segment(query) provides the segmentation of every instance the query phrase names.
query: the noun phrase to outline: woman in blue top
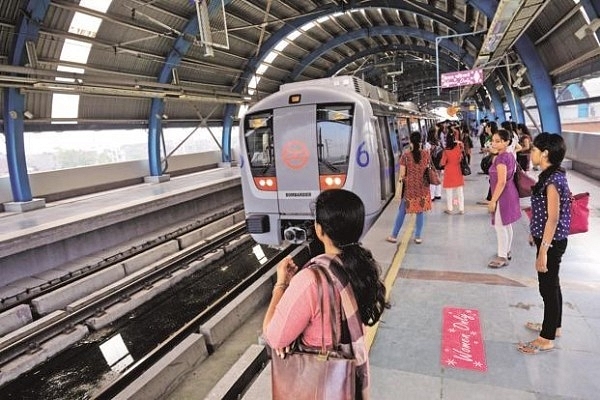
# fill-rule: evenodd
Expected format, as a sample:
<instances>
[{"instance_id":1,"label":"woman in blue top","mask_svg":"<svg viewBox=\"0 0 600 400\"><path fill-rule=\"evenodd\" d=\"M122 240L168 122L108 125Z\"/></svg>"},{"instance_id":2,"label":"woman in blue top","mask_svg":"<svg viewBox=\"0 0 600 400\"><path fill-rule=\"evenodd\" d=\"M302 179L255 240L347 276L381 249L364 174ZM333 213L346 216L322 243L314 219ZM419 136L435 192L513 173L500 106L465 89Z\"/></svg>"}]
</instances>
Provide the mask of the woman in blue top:
<instances>
[{"instance_id":1,"label":"woman in blue top","mask_svg":"<svg viewBox=\"0 0 600 400\"><path fill-rule=\"evenodd\" d=\"M529 244L537 247L535 266L538 274L539 290L544 302L544 317L542 323L527 322L526 327L532 330L539 331L539 336L533 341L519 344L517 349L526 354L536 354L553 349L555 337L560 335L562 312L562 297L559 279L559 270L561 259L567 247L567 238L570 226L570 192L564 169L560 166L566 152L566 146L562 137L557 134L544 133L539 134L535 139L531 151L531 159L534 166L539 166L542 170L537 183L533 188L531 199L532 215L530 223L530 231Z\"/></svg>"}]
</instances>

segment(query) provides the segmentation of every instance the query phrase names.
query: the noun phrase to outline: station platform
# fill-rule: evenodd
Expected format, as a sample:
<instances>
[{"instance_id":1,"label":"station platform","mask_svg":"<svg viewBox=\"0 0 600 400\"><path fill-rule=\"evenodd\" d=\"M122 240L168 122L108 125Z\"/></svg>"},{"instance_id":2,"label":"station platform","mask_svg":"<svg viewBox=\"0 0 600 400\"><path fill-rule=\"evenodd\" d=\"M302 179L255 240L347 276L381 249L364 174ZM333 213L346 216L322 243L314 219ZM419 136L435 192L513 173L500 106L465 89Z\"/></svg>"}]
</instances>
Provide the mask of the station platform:
<instances>
[{"instance_id":1,"label":"station platform","mask_svg":"<svg viewBox=\"0 0 600 400\"><path fill-rule=\"evenodd\" d=\"M525 328L526 321L542 321L543 303L538 291L535 267L535 248L528 246L528 221L525 214L515 225L511 265L493 270L486 265L496 253L496 238L486 206L476 205L487 194L488 176L476 174L479 157L475 155L472 165L473 173L465 181L465 215L448 215L444 213L445 197L433 203L433 210L426 215L422 245L413 242L414 216L408 217L400 233L398 245L386 242L396 214L398 202L392 201L363 240L364 246L370 249L381 266L390 295L391 309L385 311L379 325L369 329L371 378L371 398L376 400L491 399L597 399L600 388L597 372L600 368L600 271L597 261L600 257L600 223L598 216L600 189L598 182L572 171L567 172L572 193L590 192L590 232L571 236L562 262L560 275L564 302L562 336L556 340L554 351L532 355L521 354L516 347L517 342L533 340L538 334ZM479 330L469 326L469 342L457 350L461 359L473 362L469 368L454 362L443 347L443 319L446 308L454 308L479 317ZM216 399L214 391L207 394L205 374L216 368L209 359L168 397L179 400L197 398ZM271 399L270 368L268 364L242 398L246 400ZM244 341L256 342L256 334L260 331L262 315L254 315L245 326L245 334L235 336L231 353L242 352ZM475 346L480 346L481 354L475 355ZM522 199L522 207L527 206L529 199ZM475 340L478 334L483 340Z\"/></svg>"},{"instance_id":2,"label":"station platform","mask_svg":"<svg viewBox=\"0 0 600 400\"><path fill-rule=\"evenodd\" d=\"M11 212L0 213L0 296L39 285L43 281L59 275L41 276L45 272L54 268L77 268L78 264L71 267L66 265L107 249L127 243L133 238L144 236L165 227L222 207L227 202L220 196L241 201L240 175L238 167L224 167L176 177L160 183L145 183L50 203L44 208L23 213Z\"/></svg>"}]
</instances>

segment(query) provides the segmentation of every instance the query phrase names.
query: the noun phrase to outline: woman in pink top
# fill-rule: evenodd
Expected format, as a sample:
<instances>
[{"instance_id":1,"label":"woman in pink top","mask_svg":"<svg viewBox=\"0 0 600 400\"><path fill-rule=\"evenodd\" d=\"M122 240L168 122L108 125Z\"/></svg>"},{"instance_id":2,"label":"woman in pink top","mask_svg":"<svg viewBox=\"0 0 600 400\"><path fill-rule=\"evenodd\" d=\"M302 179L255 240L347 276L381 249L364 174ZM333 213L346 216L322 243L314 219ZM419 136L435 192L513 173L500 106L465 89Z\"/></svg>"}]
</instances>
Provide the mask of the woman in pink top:
<instances>
[{"instance_id":1,"label":"woman in pink top","mask_svg":"<svg viewBox=\"0 0 600 400\"><path fill-rule=\"evenodd\" d=\"M330 322L329 296L324 296L324 311L319 306L316 278L309 268L315 264L322 265L333 279L336 305L335 309L345 311L335 318L338 322L338 343L350 343L357 363L356 390L355 399L369 399L369 379L368 356L364 335L365 325L375 325L387 305L385 298L385 288L380 278L380 270L370 251L362 247L359 242L364 224L365 213L363 202L354 193L341 189L323 191L316 199L315 234L323 242L325 253L312 259L300 271L289 256L279 263L277 269L277 282L274 287L271 301L263 322L263 337L273 350L273 356L285 357L285 348L301 336L304 345L317 348L321 347L323 331L325 344L330 347L333 343ZM342 321L348 326L348 335L341 336ZM351 304L350 308L341 306L342 297L345 304ZM324 316L325 326L321 324L321 310ZM323 277L322 284L327 288L328 282Z\"/></svg>"}]
</instances>

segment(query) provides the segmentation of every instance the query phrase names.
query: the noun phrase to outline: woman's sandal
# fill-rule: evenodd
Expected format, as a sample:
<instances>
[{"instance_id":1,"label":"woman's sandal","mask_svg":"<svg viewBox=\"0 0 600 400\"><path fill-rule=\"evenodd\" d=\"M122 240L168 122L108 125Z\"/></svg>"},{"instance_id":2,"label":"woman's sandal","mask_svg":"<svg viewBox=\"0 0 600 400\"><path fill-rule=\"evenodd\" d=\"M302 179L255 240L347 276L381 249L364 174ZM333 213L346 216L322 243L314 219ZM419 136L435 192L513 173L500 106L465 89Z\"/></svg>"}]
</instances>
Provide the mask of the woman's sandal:
<instances>
[{"instance_id":1,"label":"woman's sandal","mask_svg":"<svg viewBox=\"0 0 600 400\"><path fill-rule=\"evenodd\" d=\"M497 269L505 266L508 266L509 264L508 260L500 257L499 257L492 260L488 263L488 267Z\"/></svg>"},{"instance_id":2,"label":"woman's sandal","mask_svg":"<svg viewBox=\"0 0 600 400\"><path fill-rule=\"evenodd\" d=\"M529 341L531 342L523 343L519 343L517 347L517 348L521 353L529 355L535 355L540 353L549 352L555 349L553 348L555 347L545 348L540 346L534 343L534 341Z\"/></svg>"}]
</instances>

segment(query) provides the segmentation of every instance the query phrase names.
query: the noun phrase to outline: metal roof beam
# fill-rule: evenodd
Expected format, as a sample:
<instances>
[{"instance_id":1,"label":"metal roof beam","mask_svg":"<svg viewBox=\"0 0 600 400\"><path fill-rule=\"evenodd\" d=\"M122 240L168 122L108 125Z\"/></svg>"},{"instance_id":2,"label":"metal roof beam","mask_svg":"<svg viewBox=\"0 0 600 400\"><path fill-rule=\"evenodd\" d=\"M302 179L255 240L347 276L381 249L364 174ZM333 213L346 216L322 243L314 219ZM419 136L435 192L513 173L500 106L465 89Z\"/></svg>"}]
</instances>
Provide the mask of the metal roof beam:
<instances>
[{"instance_id":1,"label":"metal roof beam","mask_svg":"<svg viewBox=\"0 0 600 400\"><path fill-rule=\"evenodd\" d=\"M318 58L335 47L350 41L365 37L374 36L378 36L401 35L419 38L430 42L435 43L436 37L433 33L410 27L384 26L380 26L371 28L362 29L344 34L329 41L313 51L299 62L290 75L288 81L295 81L304 70ZM463 53L458 45L450 41L440 44L448 51L455 54L459 54ZM471 65L474 61L472 57L465 54L459 61L466 65Z\"/></svg>"}]
</instances>

